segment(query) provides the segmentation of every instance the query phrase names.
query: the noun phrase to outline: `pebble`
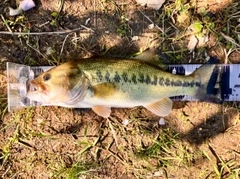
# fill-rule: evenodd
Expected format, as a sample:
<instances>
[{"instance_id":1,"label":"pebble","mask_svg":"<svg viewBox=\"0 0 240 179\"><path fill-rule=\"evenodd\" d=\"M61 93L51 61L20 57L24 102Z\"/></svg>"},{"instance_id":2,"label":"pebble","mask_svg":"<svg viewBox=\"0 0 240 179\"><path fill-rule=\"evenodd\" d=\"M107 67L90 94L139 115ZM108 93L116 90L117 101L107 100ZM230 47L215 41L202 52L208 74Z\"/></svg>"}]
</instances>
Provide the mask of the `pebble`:
<instances>
[{"instance_id":1,"label":"pebble","mask_svg":"<svg viewBox=\"0 0 240 179\"><path fill-rule=\"evenodd\" d=\"M159 125L166 125L164 118L160 118L159 123Z\"/></svg>"}]
</instances>

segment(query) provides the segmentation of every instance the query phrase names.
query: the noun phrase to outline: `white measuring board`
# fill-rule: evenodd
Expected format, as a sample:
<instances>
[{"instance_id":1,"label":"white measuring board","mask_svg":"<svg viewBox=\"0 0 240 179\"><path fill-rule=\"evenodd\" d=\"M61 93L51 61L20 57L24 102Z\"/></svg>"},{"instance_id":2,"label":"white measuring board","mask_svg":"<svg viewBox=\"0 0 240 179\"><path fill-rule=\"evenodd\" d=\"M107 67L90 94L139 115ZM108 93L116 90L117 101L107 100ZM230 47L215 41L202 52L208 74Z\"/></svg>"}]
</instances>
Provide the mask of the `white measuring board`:
<instances>
[{"instance_id":1,"label":"white measuring board","mask_svg":"<svg viewBox=\"0 0 240 179\"><path fill-rule=\"evenodd\" d=\"M46 71L54 66L48 66L32 67L14 63L7 62L7 72L8 94L8 111L12 111L12 110L20 107L39 106L46 106L46 104L41 104L35 101L30 101L26 96L28 87L28 81L29 81L35 78L40 74L45 71ZM215 85L214 90L221 95L222 101L240 101L240 64L226 64L228 65L219 64L217 69L221 69L221 72L217 78L221 78L221 83ZM167 71L175 74L186 75L190 74L202 65L200 64L184 64L182 65L169 65ZM191 101L197 99L187 96L182 96L178 97L171 97L175 101Z\"/></svg>"}]
</instances>

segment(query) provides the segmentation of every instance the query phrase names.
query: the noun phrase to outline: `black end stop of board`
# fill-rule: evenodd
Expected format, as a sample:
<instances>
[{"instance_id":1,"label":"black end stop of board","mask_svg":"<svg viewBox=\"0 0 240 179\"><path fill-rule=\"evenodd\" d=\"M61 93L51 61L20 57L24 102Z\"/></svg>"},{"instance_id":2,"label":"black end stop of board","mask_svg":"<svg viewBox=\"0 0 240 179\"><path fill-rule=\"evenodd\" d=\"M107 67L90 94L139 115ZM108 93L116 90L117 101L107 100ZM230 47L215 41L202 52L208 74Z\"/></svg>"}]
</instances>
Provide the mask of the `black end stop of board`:
<instances>
[{"instance_id":1,"label":"black end stop of board","mask_svg":"<svg viewBox=\"0 0 240 179\"><path fill-rule=\"evenodd\" d=\"M220 61L217 56L212 56L214 57L210 57L210 58L206 64L220 64Z\"/></svg>"},{"instance_id":2,"label":"black end stop of board","mask_svg":"<svg viewBox=\"0 0 240 179\"><path fill-rule=\"evenodd\" d=\"M208 95L211 96L211 100L209 101L216 103L223 103L222 88L222 70L220 66L216 65L209 80L206 90ZM207 64L220 64L220 60L215 56L213 57L211 57Z\"/></svg>"}]
</instances>

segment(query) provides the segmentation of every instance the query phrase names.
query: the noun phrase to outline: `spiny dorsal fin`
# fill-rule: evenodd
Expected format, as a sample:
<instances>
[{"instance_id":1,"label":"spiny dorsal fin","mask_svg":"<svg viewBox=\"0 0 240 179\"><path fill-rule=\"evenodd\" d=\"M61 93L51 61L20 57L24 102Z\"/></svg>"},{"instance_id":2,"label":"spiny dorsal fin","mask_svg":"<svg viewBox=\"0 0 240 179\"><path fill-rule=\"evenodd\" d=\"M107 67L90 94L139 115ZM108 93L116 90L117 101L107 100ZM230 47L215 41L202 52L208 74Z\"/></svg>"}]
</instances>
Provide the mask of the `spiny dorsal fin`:
<instances>
[{"instance_id":1,"label":"spiny dorsal fin","mask_svg":"<svg viewBox=\"0 0 240 179\"><path fill-rule=\"evenodd\" d=\"M149 104L144 106L146 108L153 113L159 116L166 116L171 112L172 108L172 100L168 98L165 98L157 102Z\"/></svg>"},{"instance_id":2,"label":"spiny dorsal fin","mask_svg":"<svg viewBox=\"0 0 240 179\"><path fill-rule=\"evenodd\" d=\"M101 116L105 118L109 117L111 112L111 107L107 106L93 106L92 109L94 112L100 116Z\"/></svg>"},{"instance_id":3,"label":"spiny dorsal fin","mask_svg":"<svg viewBox=\"0 0 240 179\"><path fill-rule=\"evenodd\" d=\"M155 48L149 48L147 49L141 53L141 54L134 57L132 58L134 59L138 59L144 61L148 63L159 67L164 70L167 68L167 65L162 63L161 59L160 61L160 56L159 54L161 53L159 49Z\"/></svg>"}]
</instances>

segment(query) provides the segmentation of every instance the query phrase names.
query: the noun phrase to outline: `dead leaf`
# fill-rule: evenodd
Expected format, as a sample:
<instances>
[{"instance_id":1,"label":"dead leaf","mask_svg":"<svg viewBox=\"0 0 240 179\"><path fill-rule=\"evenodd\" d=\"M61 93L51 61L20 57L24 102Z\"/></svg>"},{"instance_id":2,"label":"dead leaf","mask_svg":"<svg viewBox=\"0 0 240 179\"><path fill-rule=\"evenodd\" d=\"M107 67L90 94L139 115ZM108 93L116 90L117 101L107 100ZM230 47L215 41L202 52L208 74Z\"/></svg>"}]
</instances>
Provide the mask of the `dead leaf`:
<instances>
[{"instance_id":1,"label":"dead leaf","mask_svg":"<svg viewBox=\"0 0 240 179\"><path fill-rule=\"evenodd\" d=\"M198 47L202 47L208 42L209 38L207 34L205 34L199 33L201 34L191 35L188 45L188 48L190 52L191 53L196 47L200 48Z\"/></svg>"},{"instance_id":2,"label":"dead leaf","mask_svg":"<svg viewBox=\"0 0 240 179\"><path fill-rule=\"evenodd\" d=\"M24 11L26 11L34 7L35 7L35 2L34 4L33 0L24 0L20 2L19 7Z\"/></svg>"},{"instance_id":3,"label":"dead leaf","mask_svg":"<svg viewBox=\"0 0 240 179\"><path fill-rule=\"evenodd\" d=\"M198 40L197 48L198 47L202 47L206 45L206 44L209 40L209 38L207 34L200 34L196 35L196 36Z\"/></svg>"},{"instance_id":4,"label":"dead leaf","mask_svg":"<svg viewBox=\"0 0 240 179\"><path fill-rule=\"evenodd\" d=\"M24 1L20 1L19 7L16 9L12 9L14 8L9 7L9 14L10 16L14 16L18 15L22 13L22 11L26 11L34 7L35 7L35 2L34 4L33 0L22 0Z\"/></svg>"},{"instance_id":5,"label":"dead leaf","mask_svg":"<svg viewBox=\"0 0 240 179\"><path fill-rule=\"evenodd\" d=\"M166 0L135 0L142 6L148 5L147 6L152 8L156 10L158 10L163 4Z\"/></svg>"},{"instance_id":6,"label":"dead leaf","mask_svg":"<svg viewBox=\"0 0 240 179\"><path fill-rule=\"evenodd\" d=\"M190 53L194 50L198 43L198 39L195 35L191 35L188 45L188 50L189 48Z\"/></svg>"}]
</instances>

